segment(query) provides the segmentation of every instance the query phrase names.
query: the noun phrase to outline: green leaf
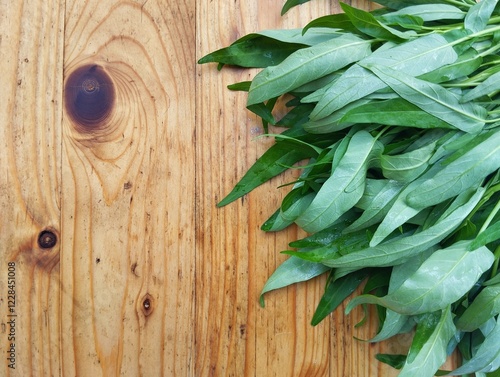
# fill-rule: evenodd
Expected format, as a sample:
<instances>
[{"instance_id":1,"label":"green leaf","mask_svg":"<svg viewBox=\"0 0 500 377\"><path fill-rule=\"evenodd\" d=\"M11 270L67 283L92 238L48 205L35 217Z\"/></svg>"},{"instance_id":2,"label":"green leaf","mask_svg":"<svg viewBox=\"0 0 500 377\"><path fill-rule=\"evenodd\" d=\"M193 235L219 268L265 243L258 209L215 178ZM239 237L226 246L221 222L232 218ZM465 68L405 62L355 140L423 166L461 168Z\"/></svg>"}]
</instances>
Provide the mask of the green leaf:
<instances>
[{"instance_id":1,"label":"green leaf","mask_svg":"<svg viewBox=\"0 0 500 377\"><path fill-rule=\"evenodd\" d=\"M262 230L266 232L276 232L284 229L293 224L293 221L288 221L282 218L280 208L273 213L270 218L265 221L261 227L261 231Z\"/></svg>"},{"instance_id":2,"label":"green leaf","mask_svg":"<svg viewBox=\"0 0 500 377\"><path fill-rule=\"evenodd\" d=\"M398 289L409 277L415 273L422 264L429 256L432 252L432 250L428 250L400 265L395 266L392 271L389 284L388 293L391 293ZM413 328L413 324L410 321L411 316L404 315L388 309L386 311L386 316L381 329L374 338L370 339L370 342L378 342L389 338L408 329L409 325Z\"/></svg>"},{"instance_id":3,"label":"green leaf","mask_svg":"<svg viewBox=\"0 0 500 377\"><path fill-rule=\"evenodd\" d=\"M447 353L447 347L449 342L455 334L455 327L453 323L452 314L449 306L438 312L423 314L419 319L414 337L408 355L399 375L399 377L413 377L418 375L420 377L433 377L441 365L446 361Z\"/></svg>"},{"instance_id":4,"label":"green leaf","mask_svg":"<svg viewBox=\"0 0 500 377\"><path fill-rule=\"evenodd\" d=\"M500 368L500 317L498 317L495 326L492 331L488 334L471 359L461 366L450 373L452 375L460 375L477 372L492 372Z\"/></svg>"},{"instance_id":5,"label":"green leaf","mask_svg":"<svg viewBox=\"0 0 500 377\"><path fill-rule=\"evenodd\" d=\"M367 247L369 242L369 235L367 231L362 231L346 234L339 233L334 230L335 237L333 239L329 244L317 247L308 247L298 252L294 251L285 251L282 253L295 256L308 261L320 263L321 262L332 258L337 254L342 254L352 252L352 250L359 250Z\"/></svg>"},{"instance_id":6,"label":"green leaf","mask_svg":"<svg viewBox=\"0 0 500 377\"><path fill-rule=\"evenodd\" d=\"M314 28L321 28L323 27L335 29L339 29L352 32L357 32L357 30L352 23L348 16L344 13L339 13L337 14L328 15L321 17L317 18L312 21L306 25L303 29L303 33L306 33L309 29Z\"/></svg>"},{"instance_id":7,"label":"green leaf","mask_svg":"<svg viewBox=\"0 0 500 377\"><path fill-rule=\"evenodd\" d=\"M465 17L465 13L461 10L453 5L445 4L434 4L430 5L426 4L417 5L409 6L403 8L395 12L392 12L384 15L384 17L387 17L395 15L408 15L415 16L420 18L426 22L432 21L449 20L460 20Z\"/></svg>"},{"instance_id":8,"label":"green leaf","mask_svg":"<svg viewBox=\"0 0 500 377\"><path fill-rule=\"evenodd\" d=\"M315 193L309 193L304 196L301 192L299 197L292 198L293 202L288 204L287 200L288 194L285 198L282 203L281 212L281 217L286 221L295 221L304 211L311 203L315 197ZM296 194L298 191L293 191L289 194Z\"/></svg>"},{"instance_id":9,"label":"green leaf","mask_svg":"<svg viewBox=\"0 0 500 377\"><path fill-rule=\"evenodd\" d=\"M356 268L392 266L398 264L404 263L409 259L435 246L457 228L467 216L472 211L483 195L484 191L480 189L470 198L468 202L458 207L441 219L434 225L422 231L411 234L404 234L383 243L343 255L336 255L334 258L321 261L326 265L337 268Z\"/></svg>"},{"instance_id":10,"label":"green leaf","mask_svg":"<svg viewBox=\"0 0 500 377\"><path fill-rule=\"evenodd\" d=\"M500 313L500 285L493 285L483 288L471 304L459 318L456 322L456 325L459 330L472 332L477 329L487 322L487 321Z\"/></svg>"},{"instance_id":11,"label":"green leaf","mask_svg":"<svg viewBox=\"0 0 500 377\"><path fill-rule=\"evenodd\" d=\"M431 312L444 309L449 305L458 300L472 288L482 274L490 268L494 260L493 254L485 246L473 251L467 251L468 241L461 241L447 248L435 251L419 268L419 269L396 290L383 297L368 295L362 295L354 298L348 305L345 311L349 312L356 305L368 303L381 305L401 314L413 315Z\"/></svg>"},{"instance_id":12,"label":"green leaf","mask_svg":"<svg viewBox=\"0 0 500 377\"><path fill-rule=\"evenodd\" d=\"M383 174L386 178L403 182L411 182L422 174L429 166L428 162L434 152L436 145L436 141L421 148L404 153L395 155L382 155L380 159L382 171Z\"/></svg>"},{"instance_id":13,"label":"green leaf","mask_svg":"<svg viewBox=\"0 0 500 377\"><path fill-rule=\"evenodd\" d=\"M281 11L281 15L284 15L287 11L296 6L302 4L309 2L311 0L287 0L283 7Z\"/></svg>"},{"instance_id":14,"label":"green leaf","mask_svg":"<svg viewBox=\"0 0 500 377\"><path fill-rule=\"evenodd\" d=\"M478 145L468 151L458 158L442 168L435 176L427 180L408 194L406 199L409 205L415 208L423 206L433 205L441 202L458 194L464 190L479 185L486 176L500 168L500 132L490 132L489 137Z\"/></svg>"},{"instance_id":15,"label":"green leaf","mask_svg":"<svg viewBox=\"0 0 500 377\"><path fill-rule=\"evenodd\" d=\"M341 109L336 111L330 115L325 118L320 119L315 121L310 120L303 125L304 129L308 132L315 134L321 134L339 131L354 125L355 121L345 120L345 116L351 109L359 107L369 103L369 99L363 98L347 105Z\"/></svg>"},{"instance_id":16,"label":"green leaf","mask_svg":"<svg viewBox=\"0 0 500 377\"><path fill-rule=\"evenodd\" d=\"M348 233L368 227L378 223L385 217L395 199L404 187L403 183L392 180L375 180L367 179L365 192L360 200L356 205L358 207L367 203L361 216L344 230Z\"/></svg>"},{"instance_id":17,"label":"green leaf","mask_svg":"<svg viewBox=\"0 0 500 377\"><path fill-rule=\"evenodd\" d=\"M412 30L421 31L424 22L423 19L415 15L401 14L400 15L392 13L393 14L384 14L381 16L375 18L381 22L381 23L389 26L393 26L400 27L406 29Z\"/></svg>"},{"instance_id":18,"label":"green leaf","mask_svg":"<svg viewBox=\"0 0 500 377\"><path fill-rule=\"evenodd\" d=\"M400 314L393 311L387 308L385 318L381 330L373 338L368 341L372 343L380 342L388 339L402 332L402 331L409 321L409 316Z\"/></svg>"},{"instance_id":19,"label":"green leaf","mask_svg":"<svg viewBox=\"0 0 500 377\"><path fill-rule=\"evenodd\" d=\"M375 2L384 6L390 9L400 9L412 6L419 5L426 5L445 4L449 2L448 0L375 0Z\"/></svg>"},{"instance_id":20,"label":"green leaf","mask_svg":"<svg viewBox=\"0 0 500 377\"><path fill-rule=\"evenodd\" d=\"M435 83L448 82L457 79L463 78L475 72L480 66L483 60L482 56L474 49L470 48L470 49L461 54L455 62L444 66L433 71L419 76L420 79ZM463 97L460 101L464 102Z\"/></svg>"},{"instance_id":21,"label":"green leaf","mask_svg":"<svg viewBox=\"0 0 500 377\"><path fill-rule=\"evenodd\" d=\"M198 62L200 64L215 62L243 67L247 67L262 68L278 64L284 60L288 56L292 53L302 48L307 47L303 44L297 43L286 43L267 37L255 34L252 38L248 37L242 40L238 40L228 47L217 50L201 58Z\"/></svg>"},{"instance_id":22,"label":"green leaf","mask_svg":"<svg viewBox=\"0 0 500 377\"><path fill-rule=\"evenodd\" d=\"M386 293L389 286L390 274L391 268L382 268L373 271L368 278L363 288L363 293L378 292L382 292Z\"/></svg>"},{"instance_id":23,"label":"green leaf","mask_svg":"<svg viewBox=\"0 0 500 377\"><path fill-rule=\"evenodd\" d=\"M263 36L287 43L299 43L308 46L312 46L327 41L340 35L339 33L334 30L324 29L313 29L305 36L300 28L296 28L294 29L275 29L263 30L257 33L252 33L242 37L238 41L254 38L259 36Z\"/></svg>"},{"instance_id":24,"label":"green leaf","mask_svg":"<svg viewBox=\"0 0 500 377\"><path fill-rule=\"evenodd\" d=\"M461 102L465 103L476 99L483 96L489 95L496 92L500 90L500 72L496 72L496 73L490 76L484 81L480 84L462 96Z\"/></svg>"},{"instance_id":25,"label":"green leaf","mask_svg":"<svg viewBox=\"0 0 500 377\"><path fill-rule=\"evenodd\" d=\"M289 246L293 248L312 248L331 245L332 243L336 242L337 239L342 236L343 230L346 225L349 224L349 221L339 221L330 227L323 230L310 235L302 239L294 241L289 243Z\"/></svg>"},{"instance_id":26,"label":"green leaf","mask_svg":"<svg viewBox=\"0 0 500 377\"><path fill-rule=\"evenodd\" d=\"M315 326L320 323L323 319L331 313L352 293L353 293L368 275L367 270L360 270L338 279L330 279L325 289L325 292L318 305L311 321L311 325Z\"/></svg>"},{"instance_id":27,"label":"green leaf","mask_svg":"<svg viewBox=\"0 0 500 377\"><path fill-rule=\"evenodd\" d=\"M376 354L375 357L378 361L382 362L396 369L401 369L403 366L407 357L406 355L402 355L382 354Z\"/></svg>"},{"instance_id":28,"label":"green leaf","mask_svg":"<svg viewBox=\"0 0 500 377\"><path fill-rule=\"evenodd\" d=\"M247 109L255 114L261 118L264 126L265 132L267 132L268 124L274 125L276 122L272 113L272 109L276 103L276 99L268 100L268 104L263 103L259 103L247 106Z\"/></svg>"},{"instance_id":29,"label":"green leaf","mask_svg":"<svg viewBox=\"0 0 500 377\"><path fill-rule=\"evenodd\" d=\"M278 121L276 123L277 126L290 128L294 126L301 126L308 121L310 112L311 112L313 107L308 104L301 104L296 106L292 109L284 116Z\"/></svg>"},{"instance_id":30,"label":"green leaf","mask_svg":"<svg viewBox=\"0 0 500 377\"><path fill-rule=\"evenodd\" d=\"M223 64L234 65L244 67L264 68L270 66L277 65L292 53L302 48L324 42L336 37L339 35L336 31L323 28L323 29L316 28L309 31L306 35L302 35L302 29L264 30L258 33L251 33L240 38L227 47L215 51L201 58L198 62L200 64L216 62Z\"/></svg>"},{"instance_id":31,"label":"green leaf","mask_svg":"<svg viewBox=\"0 0 500 377\"><path fill-rule=\"evenodd\" d=\"M440 169L440 165L433 165L429 170L422 175L411 182L407 183L392 203L385 216L376 230L370 243L371 246L375 246L381 242L395 230L415 216L425 208L427 207L427 204L417 207L410 204L407 199L409 193L419 188L423 182L439 173Z\"/></svg>"},{"instance_id":32,"label":"green leaf","mask_svg":"<svg viewBox=\"0 0 500 377\"><path fill-rule=\"evenodd\" d=\"M336 71L341 68L351 63L359 60L371 53L370 46L370 42L352 35L347 34L316 45L314 46L302 49L292 54L277 66L269 67L257 74L253 80L250 88L247 105L250 105L262 102L286 93L307 83Z\"/></svg>"},{"instance_id":33,"label":"green leaf","mask_svg":"<svg viewBox=\"0 0 500 377\"><path fill-rule=\"evenodd\" d=\"M369 56L358 63L364 65L377 64L386 66L413 76L418 76L454 62L458 57L450 42L440 34L431 34L388 48L380 48ZM365 69L356 63L344 72L342 76L323 91L319 100L315 99L315 93L304 98L303 102L308 102L313 98L318 102L311 115L311 120L317 120L325 117L348 104L386 87L386 84L370 71Z\"/></svg>"},{"instance_id":34,"label":"green leaf","mask_svg":"<svg viewBox=\"0 0 500 377\"><path fill-rule=\"evenodd\" d=\"M498 1L499 0L481 0L471 7L467 13L464 22L464 28L469 30L473 32L477 32L481 31L485 29L487 25L491 15Z\"/></svg>"},{"instance_id":35,"label":"green leaf","mask_svg":"<svg viewBox=\"0 0 500 377\"><path fill-rule=\"evenodd\" d=\"M248 92L249 89L251 84L251 81L245 81L243 82L236 83L234 84L228 85L228 89L235 91L244 91Z\"/></svg>"},{"instance_id":36,"label":"green leaf","mask_svg":"<svg viewBox=\"0 0 500 377\"><path fill-rule=\"evenodd\" d=\"M301 98L326 86L331 84L334 81L340 77L339 71L329 74L324 76L320 78L309 82L294 89L290 94L295 95L302 97ZM307 104L310 106L312 105Z\"/></svg>"},{"instance_id":37,"label":"green leaf","mask_svg":"<svg viewBox=\"0 0 500 377\"><path fill-rule=\"evenodd\" d=\"M338 166L333 172L330 178L324 183L311 204L302 215L297 218L296 222L300 227L309 232L316 232L326 228L334 223L341 215L354 206L361 197L364 191L366 171L374 154L381 153L381 147L373 137L366 131L360 131L354 134L349 144L347 150L341 159Z\"/></svg>"},{"instance_id":38,"label":"green leaf","mask_svg":"<svg viewBox=\"0 0 500 377\"><path fill-rule=\"evenodd\" d=\"M377 123L385 125L403 126L421 128L453 128L450 124L426 112L415 105L402 98L395 98L381 101L372 101L350 109L337 123L341 124L368 123ZM309 124L315 124L310 122L304 126L310 128ZM326 128L326 130L331 130L331 128Z\"/></svg>"},{"instance_id":39,"label":"green leaf","mask_svg":"<svg viewBox=\"0 0 500 377\"><path fill-rule=\"evenodd\" d=\"M484 286L488 286L493 285L500 284L500 273L498 273L490 279L484 282L483 284Z\"/></svg>"},{"instance_id":40,"label":"green leaf","mask_svg":"<svg viewBox=\"0 0 500 377\"><path fill-rule=\"evenodd\" d=\"M451 92L439 85L415 78L409 75L381 65L369 65L366 66L397 93L403 98L417 106L426 112L442 120L463 131L471 133L476 133L480 132L484 125L487 114L486 110L480 106L470 103L460 103L459 98Z\"/></svg>"},{"instance_id":41,"label":"green leaf","mask_svg":"<svg viewBox=\"0 0 500 377\"><path fill-rule=\"evenodd\" d=\"M329 270L329 268L317 263L312 263L292 256L280 265L270 277L264 286L260 296L260 303L263 308L264 304L264 294L270 291L288 286L292 284L309 280L324 273Z\"/></svg>"},{"instance_id":42,"label":"green leaf","mask_svg":"<svg viewBox=\"0 0 500 377\"><path fill-rule=\"evenodd\" d=\"M492 242L496 241L500 239L500 221L488 227L481 233L477 236L471 244L472 249L480 247Z\"/></svg>"},{"instance_id":43,"label":"green leaf","mask_svg":"<svg viewBox=\"0 0 500 377\"><path fill-rule=\"evenodd\" d=\"M385 25L377 20L370 12L355 8L341 2L340 5L342 9L355 27L363 33L369 36L386 40L395 40L408 39L415 34L409 31L405 32L398 31L398 30Z\"/></svg>"},{"instance_id":44,"label":"green leaf","mask_svg":"<svg viewBox=\"0 0 500 377\"><path fill-rule=\"evenodd\" d=\"M302 29L297 28L295 29L273 29L265 30L242 37L240 40L244 40L247 38L252 38L256 35L261 35L287 43L299 43L308 46L312 46L324 42L341 35L337 31L324 28L317 28L311 29L307 35L303 35Z\"/></svg>"},{"instance_id":45,"label":"green leaf","mask_svg":"<svg viewBox=\"0 0 500 377\"><path fill-rule=\"evenodd\" d=\"M311 151L305 148L299 149L291 147L292 143L285 141L279 141L269 148L252 166L235 186L231 192L218 204L219 207L224 206L245 195L263 183L287 170L289 166L291 166L299 161L311 156Z\"/></svg>"}]
</instances>

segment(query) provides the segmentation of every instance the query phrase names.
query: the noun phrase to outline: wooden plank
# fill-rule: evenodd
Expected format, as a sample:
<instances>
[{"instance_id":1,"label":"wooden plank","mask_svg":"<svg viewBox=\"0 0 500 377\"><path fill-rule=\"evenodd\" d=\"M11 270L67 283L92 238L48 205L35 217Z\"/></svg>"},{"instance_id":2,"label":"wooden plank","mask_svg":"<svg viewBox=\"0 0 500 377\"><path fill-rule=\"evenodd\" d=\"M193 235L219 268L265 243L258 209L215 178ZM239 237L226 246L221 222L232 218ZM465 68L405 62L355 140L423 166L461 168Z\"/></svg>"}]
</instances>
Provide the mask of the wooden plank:
<instances>
[{"instance_id":1,"label":"wooden plank","mask_svg":"<svg viewBox=\"0 0 500 377\"><path fill-rule=\"evenodd\" d=\"M9 263L16 263L15 371L10 369L4 356L0 375L56 375L71 376L156 375L183 376L192 374L194 301L194 78L194 0L173 2L69 1L65 4L54 1L0 2L2 67L8 77L1 92L2 150L1 204L4 214L1 221L0 282L2 289L0 351L5 356L9 327L5 290ZM66 104L76 101L76 117L71 117L63 103L63 94L78 93L63 87L77 70L84 73L80 80L98 78L98 84L87 81L72 81L87 89L88 98L107 99L94 96L114 90L115 96L109 116L94 122L82 122L82 117L92 121L94 108L79 97L72 97ZM44 250L37 246L38 233L45 228L53 229L59 237L55 247ZM111 86L107 84L99 74L110 76Z\"/></svg>"},{"instance_id":2,"label":"wooden plank","mask_svg":"<svg viewBox=\"0 0 500 377\"><path fill-rule=\"evenodd\" d=\"M353 335L367 338L374 333L374 326L353 332L361 312L355 312L349 317L343 317L342 308L315 328L309 324L324 289L325 277L266 295L266 308L259 308L258 297L266 280L285 257L278 252L287 248L287 242L302 236L295 227L276 234L264 234L259 228L278 206L287 189L275 189L281 184L291 180L290 174L271 181L240 200L220 209L214 207L252 164L271 144L271 140L254 138L264 132L258 120L245 109L246 94L226 90L228 84L251 79L256 71L229 69L218 72L215 65L198 67L197 142L199 167L197 181L199 217L197 222L199 242L196 265L197 319L196 376L260 376L388 376L396 374L390 368L379 365L373 357L383 346L368 346L353 339ZM314 18L341 10L337 2L314 1L291 10L284 17L280 16L281 2L263 0L252 2L229 2L221 1L202 2L198 10L198 57L225 46L247 33L268 29L301 27Z\"/></svg>"},{"instance_id":3,"label":"wooden plank","mask_svg":"<svg viewBox=\"0 0 500 377\"><path fill-rule=\"evenodd\" d=\"M194 1L175 2L142 2L100 1L74 2L66 6L65 67L66 83L81 66L90 66L78 80L85 80L86 73L95 78L94 65L111 77L116 98L111 112L102 123L79 124L66 112L63 118L62 213L64 253L61 258L62 285L66 293L61 296L63 331L63 375L188 375L191 367L191 353L194 301L194 169L187 168L194 164L194 102L193 60L194 56ZM85 98L80 109L85 111Z\"/></svg>"},{"instance_id":4,"label":"wooden plank","mask_svg":"<svg viewBox=\"0 0 500 377\"><path fill-rule=\"evenodd\" d=\"M28 1L20 2L0 1L0 69L4 77L0 94L0 164L2 171L0 175L0 205L2 212L0 223L0 349L1 358L0 371L1 376L56 375L60 367L59 351L61 319L59 315L59 264L60 242L56 242L53 247L41 248L38 242L39 234L45 230L51 230L56 237L60 234L61 146L60 121L62 110L62 55L64 4L57 1Z\"/></svg>"}]
</instances>

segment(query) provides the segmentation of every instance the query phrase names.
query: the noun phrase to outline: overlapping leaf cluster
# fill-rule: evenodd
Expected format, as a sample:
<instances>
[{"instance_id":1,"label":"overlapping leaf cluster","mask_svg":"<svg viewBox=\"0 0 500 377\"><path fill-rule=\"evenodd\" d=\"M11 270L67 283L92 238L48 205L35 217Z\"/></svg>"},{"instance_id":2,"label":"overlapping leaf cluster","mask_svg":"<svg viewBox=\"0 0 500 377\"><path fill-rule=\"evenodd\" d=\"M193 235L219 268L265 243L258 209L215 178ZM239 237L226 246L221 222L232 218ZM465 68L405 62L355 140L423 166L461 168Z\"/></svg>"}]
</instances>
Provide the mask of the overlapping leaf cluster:
<instances>
[{"instance_id":1,"label":"overlapping leaf cluster","mask_svg":"<svg viewBox=\"0 0 500 377\"><path fill-rule=\"evenodd\" d=\"M379 0L381 8L369 13L342 3L343 13L321 17L300 30L271 30L247 35L229 46L204 57L199 62L263 68L252 81L232 85L231 89L248 91L248 109L262 117L265 126L270 123L287 129L275 136L276 142L251 168L220 205L226 205L302 160L307 161L279 208L262 227L264 231L278 231L294 223L311 235L290 243L289 259L278 268L265 285L262 293L329 273L326 288L311 323L318 324L364 281L364 293L349 302L347 311L360 304L375 304L379 308L380 330L371 341L376 342L415 328L414 340L406 356L379 355L380 359L402 369L400 376L433 376L451 352L457 348L463 356L463 365L451 373L455 375L474 373L478 376L500 376L500 275L498 269L500 254L500 94L500 7L495 0ZM276 121L272 114L277 98L289 98L287 115ZM288 0L283 10L307 1Z\"/></svg>"}]
</instances>

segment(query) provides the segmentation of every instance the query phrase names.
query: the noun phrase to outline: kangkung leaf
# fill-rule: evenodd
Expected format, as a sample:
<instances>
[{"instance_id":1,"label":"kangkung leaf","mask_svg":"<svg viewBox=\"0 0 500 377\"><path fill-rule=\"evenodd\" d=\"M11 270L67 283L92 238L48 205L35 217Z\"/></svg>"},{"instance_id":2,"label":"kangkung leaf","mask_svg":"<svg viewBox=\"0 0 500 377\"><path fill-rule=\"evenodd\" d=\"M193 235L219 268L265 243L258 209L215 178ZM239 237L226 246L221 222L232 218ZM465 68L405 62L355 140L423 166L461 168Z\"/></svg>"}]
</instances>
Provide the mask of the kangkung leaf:
<instances>
[{"instance_id":1,"label":"kangkung leaf","mask_svg":"<svg viewBox=\"0 0 500 377\"><path fill-rule=\"evenodd\" d=\"M500 312L500 285L491 285L483 288L471 304L459 318L456 323L458 329L464 331L468 331L470 332L475 330L487 322L491 318L499 314Z\"/></svg>"},{"instance_id":2,"label":"kangkung leaf","mask_svg":"<svg viewBox=\"0 0 500 377\"><path fill-rule=\"evenodd\" d=\"M275 66L269 67L260 72L253 80L249 92L248 101L248 105L256 104L281 95L301 86L313 80L320 78L361 59L371 53L371 43L356 36L344 35L316 45L314 46L302 49L290 55L282 62Z\"/></svg>"},{"instance_id":3,"label":"kangkung leaf","mask_svg":"<svg viewBox=\"0 0 500 377\"><path fill-rule=\"evenodd\" d=\"M324 295L323 295L311 321L311 325L315 326L320 323L323 319L331 313L352 293L353 293L368 275L367 270L361 270L337 279L330 279L326 286Z\"/></svg>"},{"instance_id":4,"label":"kangkung leaf","mask_svg":"<svg viewBox=\"0 0 500 377\"><path fill-rule=\"evenodd\" d=\"M479 133L482 129L485 123L486 111L483 107L470 103L461 103L459 98L451 92L440 85L421 80L388 67L368 64L364 66L373 72L399 95L403 98L417 106L426 112L438 118L463 131L473 133Z\"/></svg>"},{"instance_id":5,"label":"kangkung leaf","mask_svg":"<svg viewBox=\"0 0 500 377\"><path fill-rule=\"evenodd\" d=\"M280 174L299 161L311 156L311 152L306 149L298 149L291 147L290 143L286 141L279 141L267 150L254 164L245 174L232 190L217 206L224 206L245 195L257 187L275 176Z\"/></svg>"},{"instance_id":6,"label":"kangkung leaf","mask_svg":"<svg viewBox=\"0 0 500 377\"><path fill-rule=\"evenodd\" d=\"M455 328L451 310L449 305L442 310L431 313L424 314L419 318L414 338L409 351L408 356L398 376L401 377L431 377L435 375L441 365L446 361L447 353L447 347L449 342L455 334Z\"/></svg>"},{"instance_id":7,"label":"kangkung leaf","mask_svg":"<svg viewBox=\"0 0 500 377\"><path fill-rule=\"evenodd\" d=\"M445 166L433 177L427 180L407 195L407 202L412 206L417 208L426 205L433 205L455 196L461 192L471 187L479 185L486 176L500 168L500 132L490 132L485 140L460 156L460 157Z\"/></svg>"},{"instance_id":8,"label":"kangkung leaf","mask_svg":"<svg viewBox=\"0 0 500 377\"><path fill-rule=\"evenodd\" d=\"M469 30L473 32L477 32L481 31L485 29L498 1L499 0L481 0L471 7L467 13L464 22L464 27Z\"/></svg>"},{"instance_id":9,"label":"kangkung leaf","mask_svg":"<svg viewBox=\"0 0 500 377\"><path fill-rule=\"evenodd\" d=\"M266 283L261 293L260 300L261 306L264 306L264 294L272 290L278 289L296 283L309 280L328 271L329 268L320 264L306 261L292 256L280 265L271 276Z\"/></svg>"},{"instance_id":10,"label":"kangkung leaf","mask_svg":"<svg viewBox=\"0 0 500 377\"><path fill-rule=\"evenodd\" d=\"M292 8L298 5L306 3L310 1L311 0L287 0L282 9L281 14L282 16Z\"/></svg>"},{"instance_id":11,"label":"kangkung leaf","mask_svg":"<svg viewBox=\"0 0 500 377\"><path fill-rule=\"evenodd\" d=\"M500 317L498 317L495 326L486 336L486 337L473 356L473 357L460 367L451 372L450 375L456 376L476 372L484 372L482 373L492 372L500 368Z\"/></svg>"},{"instance_id":12,"label":"kangkung leaf","mask_svg":"<svg viewBox=\"0 0 500 377\"><path fill-rule=\"evenodd\" d=\"M331 225L343 214L355 205L364 192L366 172L373 156L381 151L376 139L371 136L367 131L359 131L353 136L345 153L331 176L324 184L308 208L297 218L296 223L305 230L309 232L316 232L326 228Z\"/></svg>"},{"instance_id":13,"label":"kangkung leaf","mask_svg":"<svg viewBox=\"0 0 500 377\"><path fill-rule=\"evenodd\" d=\"M493 254L485 246L473 251L467 251L468 241L461 241L447 248L435 251L420 267L417 271L396 290L383 297L368 295L362 295L355 298L349 303L346 309L348 313L354 306L365 303L371 303L381 305L401 314L414 315L442 310L458 300L472 288L482 274L490 268L494 260Z\"/></svg>"},{"instance_id":14,"label":"kangkung leaf","mask_svg":"<svg viewBox=\"0 0 500 377\"><path fill-rule=\"evenodd\" d=\"M408 39L415 34L409 31L405 32L401 32L394 28L387 26L383 23L378 21L371 13L352 7L344 3L340 3L342 9L355 27L363 33L372 37L387 40L394 40Z\"/></svg>"},{"instance_id":15,"label":"kangkung leaf","mask_svg":"<svg viewBox=\"0 0 500 377\"><path fill-rule=\"evenodd\" d=\"M498 92L500 89L500 72L496 72L496 73L490 76L483 82L468 92L462 97L461 102L465 103L476 99L483 96Z\"/></svg>"},{"instance_id":16,"label":"kangkung leaf","mask_svg":"<svg viewBox=\"0 0 500 377\"><path fill-rule=\"evenodd\" d=\"M311 115L312 120L322 119L351 102L364 97L383 88L387 85L375 75L361 66L377 64L388 67L411 76L418 76L456 61L458 57L450 42L443 36L436 34L431 34L397 45L389 45L391 48L381 48L348 69L343 74L339 79L335 81L321 93L321 97ZM314 94L303 99L306 103Z\"/></svg>"},{"instance_id":17,"label":"kangkung leaf","mask_svg":"<svg viewBox=\"0 0 500 377\"><path fill-rule=\"evenodd\" d=\"M435 21L439 21L444 19L451 20L459 20L464 19L466 13L456 7L452 5L446 4L434 4L430 5L424 4L419 5L415 5L406 7L394 12L389 13L384 15L384 17L392 16L397 15L409 15L421 18L424 22Z\"/></svg>"},{"instance_id":18,"label":"kangkung leaf","mask_svg":"<svg viewBox=\"0 0 500 377\"><path fill-rule=\"evenodd\" d=\"M441 219L434 225L422 231L405 233L375 246L372 246L343 255L336 254L333 258L321 261L322 263L331 267L340 268L355 268L360 269L366 267L383 267L400 264L405 262L409 259L435 246L454 231L470 213L477 204L483 195L484 190L478 190L470 199L467 203L463 204Z\"/></svg>"},{"instance_id":19,"label":"kangkung leaf","mask_svg":"<svg viewBox=\"0 0 500 377\"><path fill-rule=\"evenodd\" d=\"M453 128L450 124L430 114L408 101L402 98L396 98L379 101L372 101L350 109L337 123L344 124L367 123L377 123L386 125L403 126L421 128Z\"/></svg>"}]
</instances>

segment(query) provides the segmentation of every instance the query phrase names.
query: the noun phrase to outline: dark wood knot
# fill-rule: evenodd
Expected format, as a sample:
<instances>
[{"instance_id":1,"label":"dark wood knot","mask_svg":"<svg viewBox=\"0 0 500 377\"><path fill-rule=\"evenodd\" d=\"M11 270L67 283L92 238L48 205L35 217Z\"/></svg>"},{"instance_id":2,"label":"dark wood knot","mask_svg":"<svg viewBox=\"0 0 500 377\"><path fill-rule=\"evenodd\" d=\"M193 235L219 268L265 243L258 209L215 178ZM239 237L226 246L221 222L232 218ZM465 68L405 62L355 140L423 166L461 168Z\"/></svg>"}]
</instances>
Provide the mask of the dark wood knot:
<instances>
[{"instance_id":1,"label":"dark wood knot","mask_svg":"<svg viewBox=\"0 0 500 377\"><path fill-rule=\"evenodd\" d=\"M40 248L44 249L48 249L52 248L56 245L57 241L57 237L55 233L49 230L44 230L40 232L38 239L38 244Z\"/></svg>"},{"instance_id":2,"label":"dark wood knot","mask_svg":"<svg viewBox=\"0 0 500 377\"><path fill-rule=\"evenodd\" d=\"M113 108L115 100L115 92L112 79L100 65L92 64L79 67L70 74L66 81L64 98L67 113L77 128L81 132L92 132L106 127L108 118Z\"/></svg>"},{"instance_id":3,"label":"dark wood knot","mask_svg":"<svg viewBox=\"0 0 500 377\"><path fill-rule=\"evenodd\" d=\"M142 311L145 317L149 316L153 311L153 299L151 295L149 294L147 294L143 297L142 302Z\"/></svg>"}]
</instances>

